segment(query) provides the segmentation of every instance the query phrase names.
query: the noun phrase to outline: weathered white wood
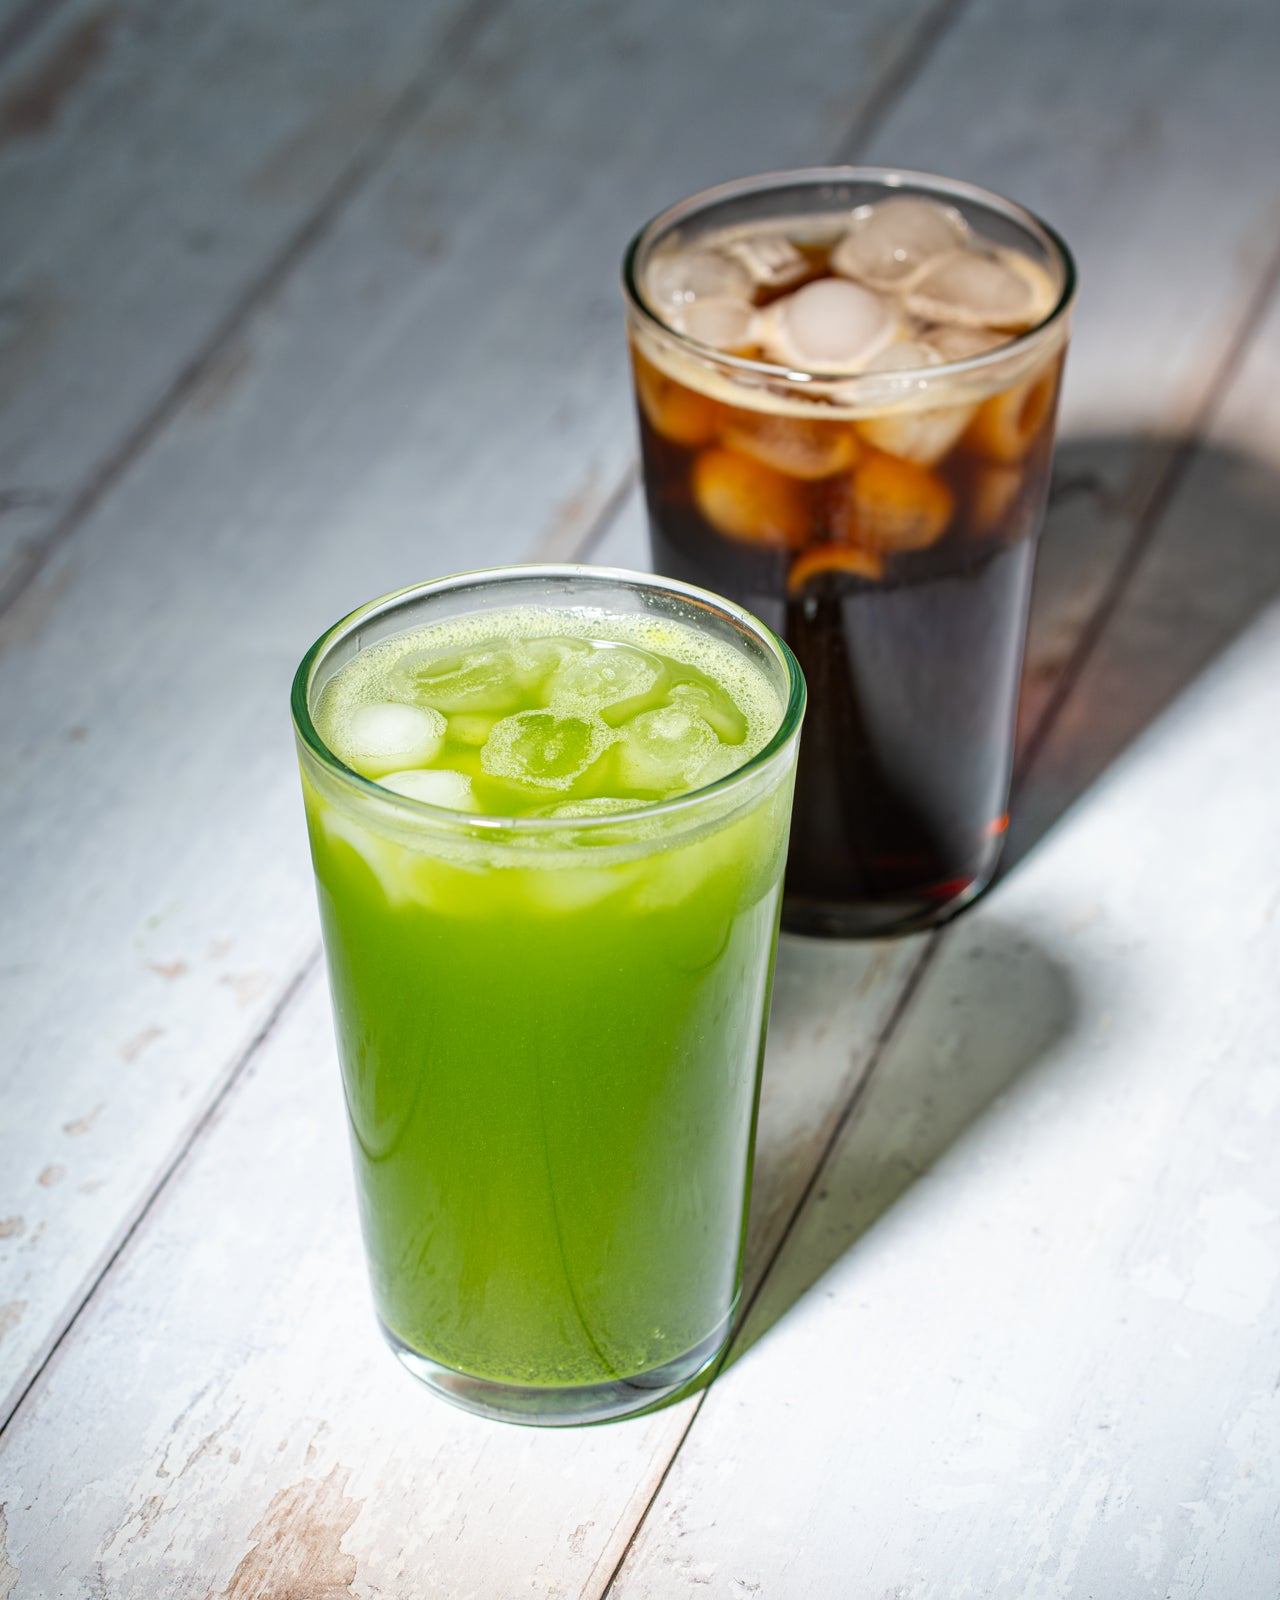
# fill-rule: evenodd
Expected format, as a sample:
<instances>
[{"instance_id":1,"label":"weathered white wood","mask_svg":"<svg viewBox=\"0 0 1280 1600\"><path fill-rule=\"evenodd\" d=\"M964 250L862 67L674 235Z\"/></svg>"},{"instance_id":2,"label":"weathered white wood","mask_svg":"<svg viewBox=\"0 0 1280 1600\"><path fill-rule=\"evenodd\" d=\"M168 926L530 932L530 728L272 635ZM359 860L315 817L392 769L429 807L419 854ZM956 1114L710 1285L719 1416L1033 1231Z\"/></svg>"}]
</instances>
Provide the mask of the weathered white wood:
<instances>
[{"instance_id":1,"label":"weathered white wood","mask_svg":"<svg viewBox=\"0 0 1280 1600\"><path fill-rule=\"evenodd\" d=\"M184 669L183 650L212 654L211 642L223 628L241 645L240 668L232 686L238 696L234 729L227 720L211 724L215 748L205 769L196 777L216 781L208 792L211 807L221 819L215 828L206 821L196 842L208 865L197 864L181 881L199 892L188 896L179 923L196 937L206 934L211 910L225 917L239 936L255 939L267 958L277 964L271 970L275 982L288 968L271 950L273 935L288 934L288 917L276 918L255 931L252 924L273 897L296 902L303 876L299 857L275 868L276 876L254 882L244 868L281 850L281 841L292 837L296 821L288 788L291 786L282 776L277 783L266 730L272 702L261 679L273 670L282 679L306 633L327 618L320 608L353 598L352 578L366 577L379 561L385 570L402 560L415 538L414 515L424 508L437 541L431 548L465 550L465 534L473 534L474 524L461 521L473 502L487 511L476 537L495 557L521 548L512 532L499 529L502 516L528 533L535 528L554 543L559 536L548 513L550 472L535 420L524 435L523 405L527 403L530 352L541 357L554 343L526 346L519 358L505 364L493 354L494 345L453 335L448 319L457 314L461 295L447 297L438 323L434 307L438 281L428 284L429 292L405 289L406 264L395 262L387 271L381 308L360 323L361 334L381 344L373 351L354 343L348 331L345 339L324 337L346 305L360 303L347 293L358 281L355 257L363 255L369 269L385 264L375 250L370 262L368 218L355 218L345 256L334 246L325 261L328 277L319 287L305 277L283 307L283 314L266 320L258 333L267 339L267 377L261 361L238 394L228 396L226 408L214 417L214 436L185 421L137 476L143 482L126 486L122 509L96 519L131 557L130 575L135 591L141 578L147 583L141 595L125 586L112 590L109 565L65 566L50 575L63 580L67 594L50 602L55 613L44 644L37 647L42 665L58 666L64 694L78 646L82 671L85 641L75 641L71 637L72 626L82 630L89 624L89 658L111 660L124 631L100 629L95 634L88 596L97 585L98 603L124 594L136 608L128 613L130 629L137 633L146 608L184 565L167 553L151 531L138 535L133 520L145 525L168 509L167 521L200 531L210 547L202 586L187 575L180 592L182 602L180 632L161 623L146 628L127 669L108 673L105 683L84 685L83 698L96 709L138 682L149 651L166 669L161 693L153 695L146 726L154 730L172 715L166 700L177 708L189 700L199 711L207 737L210 731L209 714L218 699L195 671ZM184 1406L195 1399L191 1433L179 1419L172 1460L187 1461L223 1418L216 1405L201 1413L198 1392L202 1373L194 1379L176 1379L157 1401L144 1382L128 1391L113 1433L93 1431L94 1451L100 1452L107 1469L102 1475L113 1487L98 1500L90 1485L96 1470L87 1456L79 1456L73 1469L63 1460L84 1419L100 1404L103 1390L119 1382L121 1340L96 1332L98 1314L124 1319L122 1327L137 1334L146 1327L146 1318L130 1320L130 1299L146 1303L157 1318L173 1299L173 1279L188 1270L193 1284L187 1322L180 1325L162 1352L154 1344L144 1346L146 1356L157 1357L170 1375L202 1366L217 1373L212 1390L230 1378L222 1357L202 1343L212 1330L218 1348L245 1349L230 1337L220 1342L217 1307L211 1316L210 1285L227 1281L227 1262L243 1235L245 1226L235 1217L231 1245L214 1245L212 1256L217 1270L212 1271L201 1240L208 1231L208 1220L248 1171L244 1154L250 1149L247 1134L236 1134L231 1158L218 1157L218 1179L203 1190L201 1202L175 1218L173 1241L163 1250L152 1244L152 1229L167 1225L170 1206L162 1204L154 1223L145 1224L137 1252L130 1252L54 1364L45 1382L13 1426L8 1466L25 1474L44 1472L39 1493L16 1494L10 1503L10 1522L18 1515L11 1507L21 1501L25 1509L20 1533L10 1533L10 1551L27 1563L16 1594L37 1583L40 1569L32 1565L32 1550L40 1551L51 1512L69 1500L82 1514L89 1513L89 1531L72 1537L78 1550L88 1550L95 1532L127 1516L129 1510L143 1505L154 1491L147 1480L151 1460L173 1475L163 1456L163 1444ZM289 1490L309 1474L304 1450L291 1457L286 1447L283 1472L262 1474L248 1486L252 1492L240 1495L240 1480L230 1475L241 1463L231 1461L231 1450L244 1445L228 1446L225 1462L214 1455L219 1443L216 1438L191 1467L186 1484L160 1507L160 1522L147 1524L141 1516L132 1525L149 1531L118 1558L109 1592L130 1592L125 1585L137 1583L133 1593L186 1593L203 1579L214 1593L255 1538L266 1540L274 1524L255 1535L255 1525L275 1500L276 1525L287 1507ZM394 1552L404 1544L406 1528L441 1491L418 1475L420 1435L397 1434L405 1443L390 1457L378 1457L376 1442L367 1433L355 1437L352 1455L368 1461L370 1481L376 1484L365 1503L386 1502L407 1477L412 1491L389 1512L361 1550L366 1562L381 1563L378 1570L385 1572ZM507 1447L494 1442L511 1436L505 1430L484 1430L472 1452L445 1449L446 1487L462 1481L474 1482L477 1470L482 1474L482 1489L476 1503L484 1525L473 1532L491 1546L495 1542L495 1530L511 1521L513 1500L533 1481L541 1495L543 1478L553 1470L550 1452L523 1459L515 1471L504 1456L493 1478L484 1476L486 1462ZM463 356L486 362L500 380L494 388L499 396L497 437L513 430L521 435L504 459L511 477L507 489L489 488L489 478L496 476L491 461L493 452L485 459L483 476L474 448L468 456L453 444L468 431L475 437L475 420L483 406L492 406L489 385L466 381L452 384L453 407L424 403L417 387L428 367L434 372L442 352L445 375L466 380L468 369ZM609 1477L612 1468L599 1457L588 1457L583 1481L570 1486L580 1504L586 1493L607 1476L619 1507L619 1537L590 1546L598 1565L587 1592L597 1591L652 1479L633 1462ZM544 1498L537 1501L538 1520L519 1523L519 1529L539 1526L550 1553L540 1574L531 1555L519 1571L522 1586L548 1588L564 1579L571 1593L584 1568L573 1560L572 1540L561 1547L556 1540L568 1526L562 1510L572 1496L555 1504ZM536 394L541 421L553 409L553 394L590 397L594 405L568 412L568 423L584 441L604 436L608 431L587 413L598 408L604 387L595 364L599 348L594 342L579 355L584 367L570 375L556 377L550 363L544 364L553 377ZM297 1498L318 1508L313 1524L329 1528L327 1549L338 1563L336 1573L310 1574L318 1586L323 1578L340 1591L349 1579L340 1550L340 1541L350 1552L353 1540L333 1531L351 1509L345 1505L351 1483L319 1477L317 1486ZM157 856L164 874L176 875L184 843L195 835L172 830L167 838L160 808L147 809L149 798L145 793L138 802L138 832L121 834L107 828L101 849L113 851L130 866L141 858L140 847L128 844L146 828L157 836ZM248 1031L212 1017L216 1038L209 1038L210 1014L207 994L214 991L207 974L200 973L201 986L173 1010L188 1020L195 1063L225 1059L230 1043ZM293 1332L283 1337L279 1330L289 1320L285 1313L276 1311L270 1333L264 1328L260 1343L276 1350L279 1365L253 1369L246 1376L246 1409L262 1408L268 1424L277 1414L270 1409L281 1384L288 1382L288 1341L300 1342ZM218 1545L217 1535L200 1532L203 1540L182 1574L161 1572L167 1592L156 1584L150 1590L128 1575L143 1570L143 1554L162 1561L165 1544L171 1539L180 1552L195 1535L190 1531L212 1528L219 1518L231 1532L226 1545ZM492 250L498 209L468 209L459 189L454 213L469 233L468 248L474 252L452 266L460 284L466 271L483 282L483 273L475 269L487 250ZM149 1110L145 1096L135 1096L117 1115L111 1135L123 1158L145 1162L148 1150L160 1149L166 1131L157 1117L153 1126L133 1136L127 1124ZM287 570L300 592L286 597L278 612L281 630L298 635L285 645L264 652L255 620L271 614L256 592L278 585ZM196 738L164 745L174 803L188 799L200 786L187 776L193 749L198 750ZM87 879L94 893L119 895L110 908L95 907L91 896L82 913L100 918L90 934L97 932L99 946L105 943L105 931L122 926L129 899L119 889L103 889L104 877L90 872ZM344 1426L357 1436L361 1420L365 1386L358 1381L334 1403ZM674 175L674 160L668 171L671 194L729 169L721 151L706 151L709 166L718 159L718 169ZM568 525L573 531L585 525L607 487L603 476L569 512ZM339 530L344 516L362 515L368 543L359 553L342 548ZM611 198L590 192L593 217L601 214L606 228L611 217L632 219L637 211L623 196L614 210ZM220 762L239 758L257 782L216 789ZM650 63L650 77L639 80L651 99L658 90L668 96L675 58L667 60L665 73ZM833 969L826 976L850 1004L850 1015L855 1011L857 973ZM806 150L764 154L738 141L744 158L733 166L763 165L769 160L801 158ZM300 557L286 568L280 557L283 535L293 533L297 548L314 566L308 571ZM521 329L519 300L500 305L496 326ZM55 892L86 865L85 855L63 864L63 873L45 881ZM129 769L125 765L98 767L109 793L112 787L123 788ZM1205 292L1225 306L1221 277L1205 269ZM502 44L512 63L521 47L527 55L533 43L526 33ZM416 471L400 464L424 433L428 439ZM790 35L798 28L793 13L780 23L774 57L784 58L782 32ZM154 1039L155 1048L164 1051L163 1068L171 1070L183 1060L181 1051L169 1052L169 1043ZM338 377L347 378L346 409L322 388L327 381L332 389ZM797 968L796 1012L815 991ZM447 471L459 475L461 484L440 494L432 478ZM232 1506L205 1500L205 1486L212 1479L217 1493L239 1496ZM82 778L94 770L88 763L57 764L58 773ZM493 1577L498 1567L445 1568L454 1583L477 1570ZM388 1404L384 1414L403 1423L403 1382L392 1372L400 1400L394 1409ZM524 1535L513 1527L507 1549L485 1558L500 1565ZM237 481L237 469L247 462L254 470L244 475L248 486L230 495L226 485ZM83 1578L69 1571L66 1582L82 1584L69 1593L92 1592L93 1574ZM449 435L450 411L463 410L470 425ZM581 127L593 116L602 127L602 106L610 95L603 95L584 114ZM319 1263L310 1270L323 1281L332 1246L319 1248ZM521 169L525 185L536 185L544 172L531 156L532 171ZM430 338L416 336L415 317L433 317ZM553 274L539 266L533 275L535 290L553 281ZM600 452L607 466L622 459L621 449L613 444ZM218 595L237 585L238 615ZM426 1558L436 1558L442 1541L439 1523L427 1521L437 1539ZM664 1435L647 1461L662 1459L672 1441ZM306 1303L315 1304L323 1298L303 1276ZM312 341L310 364L304 347L292 342L303 329ZM51 752L49 740L33 740L30 748L42 757ZM785 1038L786 1005L780 996L780 1025L774 1039ZM615 110L628 86L608 85ZM273 410L285 412L286 422L267 433ZM809 1479L809 1494L821 1495L826 1481L813 1476ZM242 1573L243 1584L263 1586L251 1566ZM136 1267L140 1277L129 1280L126 1289L117 1295L124 1272ZM386 582L417 575L416 571L386 571ZM438 534L452 516L459 527L448 539ZM1229 240L1213 260L1223 268L1230 254ZM300 416L294 414L308 388L316 392ZM228 1107L228 1123L238 1114L242 1096L237 1095ZM59 1071L75 1052L62 1041ZM620 362L609 392L621 396ZM462 85L462 101L476 95L474 82ZM193 1181L198 1161L184 1171L181 1184ZM580 290L589 276L567 279L569 288ZM672 141L679 132L663 102ZM291 1059L307 1051L294 1042L287 1048ZM262 1203L250 1207L250 1215L260 1219L266 1213ZM799 1054L806 1047L799 1036L787 1048ZM185 1345L194 1339L201 1354L194 1360ZM953 142L951 161L938 163L957 166L959 145ZM180 973L164 983L181 984L193 973ZM285 1271L296 1261L296 1251L286 1251ZM654 151L639 153L655 171ZM381 586L377 581L362 582L359 593ZM309 1241L323 1232L313 1217ZM317 1029L312 998L304 1008ZM563 84L573 82L572 66L563 69ZM80 959L92 950L89 939L80 944ZM746 1439L732 1447L740 1455L750 1448ZM535 61L549 62L550 55L531 50ZM887 980L874 991L880 997L893 986ZM156 1093L166 1092L166 1083L157 1073ZM33 608L22 613L27 626L32 625ZM310 1345L308 1360L315 1363L317 1345ZM803 1111L802 1096L795 1096L795 1111ZM564 193L570 187L567 177L556 190ZM82 1248L85 1235L73 1240L73 1248ZM603 158L605 167L614 159L612 149ZM358 482L352 481L357 466L364 469ZM599 307L599 323L604 326L603 300ZM356 361L355 381L351 381L350 364ZM221 586L209 582L209 574L221 579ZM185 476L187 496L179 494ZM249 1303L251 1316L261 1303ZM569 135L560 123L557 126L563 138ZM669 195L654 195L652 205ZM742 27L740 12L732 26ZM199 1095L199 1086L193 1082L192 1095ZM520 138L508 142L520 150ZM48 919L36 931L48 931ZM565 42L553 34L552 45ZM1091 69L1088 62L1081 67L1082 74ZM128 1215L127 1203L117 1215ZM230 887L218 888L219 877ZM1161 25L1170 26L1167 12ZM189 1446L179 1457L181 1443ZM778 58L768 66L776 71ZM604 1436L614 1438L626 1429ZM591 428L602 426L598 437ZM633 119L651 133L641 119ZM393 1580L389 1592L398 1592Z\"/></svg>"},{"instance_id":2,"label":"weathered white wood","mask_svg":"<svg viewBox=\"0 0 1280 1600\"><path fill-rule=\"evenodd\" d=\"M574 546L622 476L633 446L615 272L628 230L660 203L727 170L819 155L908 43L922 8L883 3L848 17L753 4L713 18L669 2L642 17L573 0L552 9L528 3L503 14L388 163L247 334L223 386L189 404L0 627L0 660L13 692L0 703L1 738L15 759L0 775L0 833L15 865L0 953L7 1035L0 1216L21 1217L5 1266L3 1303L13 1306L0 1355L11 1395L48 1349L234 1062L261 1028L316 938L285 705L292 667L314 634L356 600L432 573ZM31 806L31 774L40 774L41 805ZM814 48L789 48L800 25ZM712 76L718 114L705 114Z\"/></svg>"},{"instance_id":3,"label":"weathered white wood","mask_svg":"<svg viewBox=\"0 0 1280 1600\"><path fill-rule=\"evenodd\" d=\"M1258 733L1280 725L1280 605L1273 602L1248 633L1147 732L1001 890L952 930L757 1304L741 1356L712 1389L618 1584L613 1599L849 1594L1056 1600L1065 1595L1272 1600L1280 1567L1277 1348L1280 1343L1280 1077L1273 1045L1279 1028L1280 862L1274 843L1280 746Z\"/></svg>"},{"instance_id":4,"label":"weathered white wood","mask_svg":"<svg viewBox=\"0 0 1280 1600\"><path fill-rule=\"evenodd\" d=\"M415 83L448 73L440 46L470 0L445 0L429 6L386 0L356 10L335 0L263 7L246 0L211 7L177 6L149 0L75 0L37 29L0 78L0 207L4 238L0 279L0 594L173 386L235 306L379 139L400 97ZM236 350L207 379L206 404L234 377Z\"/></svg>"}]
</instances>

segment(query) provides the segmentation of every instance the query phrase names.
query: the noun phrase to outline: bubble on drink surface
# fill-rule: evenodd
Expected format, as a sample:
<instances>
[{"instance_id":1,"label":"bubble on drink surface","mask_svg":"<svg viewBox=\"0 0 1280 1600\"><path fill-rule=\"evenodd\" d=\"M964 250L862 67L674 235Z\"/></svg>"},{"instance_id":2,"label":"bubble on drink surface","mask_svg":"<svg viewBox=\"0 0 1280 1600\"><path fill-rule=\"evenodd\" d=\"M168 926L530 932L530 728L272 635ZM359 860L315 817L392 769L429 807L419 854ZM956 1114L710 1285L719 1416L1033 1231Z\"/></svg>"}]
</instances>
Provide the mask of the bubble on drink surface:
<instances>
[{"instance_id":1,"label":"bubble on drink surface","mask_svg":"<svg viewBox=\"0 0 1280 1600\"><path fill-rule=\"evenodd\" d=\"M411 652L399 659L390 673L393 689L413 696L417 701L444 713L501 711L522 691L524 678L511 649L503 642L464 652L424 650Z\"/></svg>"},{"instance_id":2,"label":"bubble on drink surface","mask_svg":"<svg viewBox=\"0 0 1280 1600\"><path fill-rule=\"evenodd\" d=\"M687 250L670 250L655 255L648 264L645 276L645 292L650 303L663 318L669 320L674 313L700 299L708 297L749 300L753 289L751 275L743 264L718 249L696 248Z\"/></svg>"},{"instance_id":3,"label":"bubble on drink surface","mask_svg":"<svg viewBox=\"0 0 1280 1600\"><path fill-rule=\"evenodd\" d=\"M962 216L954 209L926 199L904 196L860 208L855 212L850 229L830 253L832 271L879 289L898 289L934 257L962 246L969 228Z\"/></svg>"},{"instance_id":4,"label":"bubble on drink surface","mask_svg":"<svg viewBox=\"0 0 1280 1600\"><path fill-rule=\"evenodd\" d=\"M650 653L628 645L599 642L591 648L568 655L547 678L542 691L553 708L579 712L596 713L648 694L657 683L664 669L661 661Z\"/></svg>"},{"instance_id":5,"label":"bubble on drink surface","mask_svg":"<svg viewBox=\"0 0 1280 1600\"><path fill-rule=\"evenodd\" d=\"M463 811L472 809L473 799L471 779L464 774L450 769L414 769L385 774L377 780L380 786L402 796L440 808Z\"/></svg>"},{"instance_id":6,"label":"bubble on drink surface","mask_svg":"<svg viewBox=\"0 0 1280 1600\"><path fill-rule=\"evenodd\" d=\"M331 742L335 751L346 764L364 776L376 779L385 773L412 766L423 765L433 759L440 750L446 731L445 718L433 709L380 700L355 707L333 732Z\"/></svg>"},{"instance_id":7,"label":"bubble on drink surface","mask_svg":"<svg viewBox=\"0 0 1280 1600\"><path fill-rule=\"evenodd\" d=\"M708 296L681 307L671 315L671 326L677 331L700 343L722 351L743 350L755 344L754 328L756 312L748 302L717 296Z\"/></svg>"},{"instance_id":8,"label":"bubble on drink surface","mask_svg":"<svg viewBox=\"0 0 1280 1600\"><path fill-rule=\"evenodd\" d=\"M818 372L852 372L861 370L897 333L897 319L888 305L869 289L843 279L828 278L811 283L774 302L759 317L759 336L770 358L794 369Z\"/></svg>"},{"instance_id":9,"label":"bubble on drink surface","mask_svg":"<svg viewBox=\"0 0 1280 1600\"><path fill-rule=\"evenodd\" d=\"M720 745L713 729L702 717L677 705L642 713L620 730L614 751L615 769L622 784L629 788L671 795L694 786Z\"/></svg>"},{"instance_id":10,"label":"bubble on drink surface","mask_svg":"<svg viewBox=\"0 0 1280 1600\"><path fill-rule=\"evenodd\" d=\"M744 267L756 285L769 289L784 289L810 272L809 262L801 251L781 233L763 233L741 237L724 245L725 252Z\"/></svg>"},{"instance_id":11,"label":"bubble on drink surface","mask_svg":"<svg viewBox=\"0 0 1280 1600\"><path fill-rule=\"evenodd\" d=\"M608 741L608 731L596 719L551 709L537 709L516 713L496 721L481 754L481 768L490 776L541 789L562 789L570 787L598 758Z\"/></svg>"},{"instance_id":12,"label":"bubble on drink surface","mask_svg":"<svg viewBox=\"0 0 1280 1600\"><path fill-rule=\"evenodd\" d=\"M938 322L952 322L975 327L1014 329L1031 326L1046 314L1051 298L1047 280L1026 258L1009 253L1002 255L982 253L975 250L958 250L936 257L913 279L905 294L905 305L912 314Z\"/></svg>"}]
</instances>

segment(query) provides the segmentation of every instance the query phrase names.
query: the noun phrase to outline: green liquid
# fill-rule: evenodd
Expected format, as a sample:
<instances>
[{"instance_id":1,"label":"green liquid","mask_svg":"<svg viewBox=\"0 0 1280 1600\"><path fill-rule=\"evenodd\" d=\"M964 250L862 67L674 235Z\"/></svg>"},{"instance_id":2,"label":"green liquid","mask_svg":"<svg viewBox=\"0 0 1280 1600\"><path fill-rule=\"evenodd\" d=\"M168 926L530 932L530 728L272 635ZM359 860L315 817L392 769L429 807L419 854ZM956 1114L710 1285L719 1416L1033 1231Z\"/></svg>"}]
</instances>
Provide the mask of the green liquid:
<instances>
[{"instance_id":1,"label":"green liquid","mask_svg":"<svg viewBox=\"0 0 1280 1600\"><path fill-rule=\"evenodd\" d=\"M520 1386L593 1385L636 1376L675 1361L722 1328L737 1300L758 1081L790 802L789 771L710 808L701 822L643 815L644 804L698 786L746 761L774 732L782 710L764 676L727 651L719 658L688 628L645 639L598 616L582 638L524 640L527 671L480 686L433 670L449 653L429 634L376 647L339 672L316 712L321 735L356 766L384 765L351 746L352 715L363 705L392 697L440 712L448 726L420 770L461 774L473 814L512 817L626 809L603 845L585 828L532 844L419 826L412 807L351 800L304 758L304 782L367 1250L380 1319L407 1348L467 1375ZM465 639L451 649L461 672L494 641ZM623 650L602 695L601 659Z\"/></svg>"}]
</instances>

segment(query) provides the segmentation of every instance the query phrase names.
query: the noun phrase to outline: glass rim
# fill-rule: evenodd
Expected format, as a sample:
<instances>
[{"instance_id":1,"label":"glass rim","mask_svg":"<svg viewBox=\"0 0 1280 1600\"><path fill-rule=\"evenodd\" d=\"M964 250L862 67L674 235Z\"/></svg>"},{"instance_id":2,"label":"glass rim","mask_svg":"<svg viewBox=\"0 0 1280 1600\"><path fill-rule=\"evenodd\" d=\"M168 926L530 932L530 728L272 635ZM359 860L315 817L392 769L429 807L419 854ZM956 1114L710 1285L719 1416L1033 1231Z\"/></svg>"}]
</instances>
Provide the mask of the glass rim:
<instances>
[{"instance_id":1,"label":"glass rim","mask_svg":"<svg viewBox=\"0 0 1280 1600\"><path fill-rule=\"evenodd\" d=\"M410 818L474 836L504 837L557 836L622 829L651 818L676 816L705 804L708 797L730 794L775 761L798 734L808 694L798 662L783 638L751 612L723 596L681 581L621 568L575 563L527 563L469 570L401 588L378 597L352 610L324 631L306 651L292 679L290 702L295 730L302 743L328 774L356 796L375 800ZM720 615L768 650L786 673L787 691L776 730L757 753L725 776L664 801L637 804L635 809L582 817L520 817L490 816L433 805L385 788L346 765L320 736L311 714L310 693L315 670L329 650L361 626L419 598L537 578L554 581L586 578L604 584L638 587L675 596Z\"/></svg>"},{"instance_id":2,"label":"glass rim","mask_svg":"<svg viewBox=\"0 0 1280 1600\"><path fill-rule=\"evenodd\" d=\"M724 352L671 328L647 303L635 272L642 252L678 223L721 202L772 189L836 183L870 183L888 190L910 187L967 200L1000 213L1039 240L1060 261L1064 281L1056 303L1036 325L986 352L927 368L928 382L976 373L1001 364L1044 341L1048 333L1064 321L1074 302L1079 283L1074 258L1064 239L1051 225L1020 203L967 181L906 168L840 165L785 169L735 179L697 192L658 212L635 233L623 254L622 283L628 306L645 321L647 328L688 351L700 361L730 373L799 385L838 383L847 390L866 378L869 387L905 373L919 378L920 368L886 369L872 373L803 370Z\"/></svg>"}]
</instances>

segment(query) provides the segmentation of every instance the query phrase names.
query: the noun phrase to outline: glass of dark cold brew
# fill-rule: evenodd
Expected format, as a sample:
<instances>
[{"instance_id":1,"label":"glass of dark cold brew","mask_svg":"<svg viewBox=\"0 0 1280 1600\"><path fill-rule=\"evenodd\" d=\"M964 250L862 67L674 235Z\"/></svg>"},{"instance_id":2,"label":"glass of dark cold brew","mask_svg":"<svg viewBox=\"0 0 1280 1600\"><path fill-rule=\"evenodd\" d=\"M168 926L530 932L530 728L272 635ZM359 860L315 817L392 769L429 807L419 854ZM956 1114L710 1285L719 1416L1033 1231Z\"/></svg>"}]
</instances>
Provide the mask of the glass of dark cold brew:
<instances>
[{"instance_id":1,"label":"glass of dark cold brew","mask_svg":"<svg viewBox=\"0 0 1280 1600\"><path fill-rule=\"evenodd\" d=\"M801 662L811 699L800 755L782 926L803 934L879 937L931 926L968 904L991 879L1005 834L1018 691L1035 550L1048 486L1057 399L1076 277L1068 250L1050 228L1019 206L968 184L888 169L838 168L774 174L727 184L671 207L640 231L626 254L624 278L654 565L659 573L719 591L752 610L783 635Z\"/></svg>"}]
</instances>

